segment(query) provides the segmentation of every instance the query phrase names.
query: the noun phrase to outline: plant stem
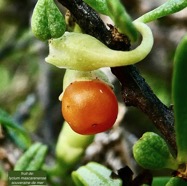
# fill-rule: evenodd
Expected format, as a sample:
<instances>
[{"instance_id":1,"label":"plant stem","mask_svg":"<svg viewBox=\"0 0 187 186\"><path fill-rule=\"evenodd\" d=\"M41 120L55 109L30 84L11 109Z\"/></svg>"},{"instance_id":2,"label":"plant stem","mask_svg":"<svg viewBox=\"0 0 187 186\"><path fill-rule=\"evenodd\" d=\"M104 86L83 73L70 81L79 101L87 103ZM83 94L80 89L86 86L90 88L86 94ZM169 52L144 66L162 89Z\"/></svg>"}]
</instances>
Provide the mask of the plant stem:
<instances>
[{"instance_id":1,"label":"plant stem","mask_svg":"<svg viewBox=\"0 0 187 186\"><path fill-rule=\"evenodd\" d=\"M120 67L112 68L112 71L116 76L121 83L122 85L122 94L124 101L127 106L134 106L138 108L148 116L155 126L164 137L168 143L172 148L175 153L176 151L176 144L174 126L174 115L172 111L161 102L158 98L153 92L149 86L145 81L145 80L139 73L136 67L134 66L127 66L123 67Z\"/></svg>"},{"instance_id":2,"label":"plant stem","mask_svg":"<svg viewBox=\"0 0 187 186\"><path fill-rule=\"evenodd\" d=\"M122 94L124 101L127 106L134 106L138 108L148 116L156 127L164 137L175 153L176 153L176 145L174 127L174 119L173 112L162 103L156 96L152 91L149 86L145 81L143 77L140 75L135 66L130 66L118 67L112 68L112 71L121 83L122 85ZM95 12L94 10L89 7L81 0L58 0L60 3L70 10L71 13L74 17L76 21L84 32L95 37L99 40L105 44L110 48L118 50L129 50L130 44L128 38L125 37L123 41L116 39L110 30L108 30L100 18Z\"/></svg>"}]
</instances>

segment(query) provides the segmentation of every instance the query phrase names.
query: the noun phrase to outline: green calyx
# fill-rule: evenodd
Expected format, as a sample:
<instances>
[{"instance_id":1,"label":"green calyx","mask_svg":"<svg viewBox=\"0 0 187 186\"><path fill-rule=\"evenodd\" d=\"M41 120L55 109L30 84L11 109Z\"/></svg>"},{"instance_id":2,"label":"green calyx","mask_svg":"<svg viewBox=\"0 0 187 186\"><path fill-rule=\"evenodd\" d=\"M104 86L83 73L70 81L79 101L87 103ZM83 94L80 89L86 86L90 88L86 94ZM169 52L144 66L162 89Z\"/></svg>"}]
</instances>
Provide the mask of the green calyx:
<instances>
[{"instance_id":1,"label":"green calyx","mask_svg":"<svg viewBox=\"0 0 187 186\"><path fill-rule=\"evenodd\" d=\"M95 80L97 79L102 81L107 84L111 87L113 88L113 86L110 82L108 78L104 72L99 69L98 70L88 71L83 71L71 70L67 69L65 75L64 74L63 85L63 90L65 90L68 85L69 87L69 84L75 81L88 81Z\"/></svg>"},{"instance_id":2,"label":"green calyx","mask_svg":"<svg viewBox=\"0 0 187 186\"><path fill-rule=\"evenodd\" d=\"M31 26L33 34L39 39L44 41L53 38L57 38L63 35L65 31L66 27L64 18L63 16L56 5L53 0L38 0L38 1L34 9L31 20Z\"/></svg>"},{"instance_id":3,"label":"green calyx","mask_svg":"<svg viewBox=\"0 0 187 186\"><path fill-rule=\"evenodd\" d=\"M152 49L153 43L153 38L152 33L149 27L143 23L139 22L134 22L134 25L138 31L142 34L142 41L140 45L133 50L129 51L118 51L110 49L98 40L90 35L78 33L71 33L67 32L61 37L57 39L51 39L49 42L49 54L47 58L46 57L46 62L50 63L60 68L65 68L82 71L89 71L98 69L102 67L112 67L128 65L134 64L140 61L146 57Z\"/></svg>"},{"instance_id":4,"label":"green calyx","mask_svg":"<svg viewBox=\"0 0 187 186\"><path fill-rule=\"evenodd\" d=\"M107 76L104 72L99 69L91 71L80 71L67 69L64 76L63 81L63 91L70 85L70 83L77 81L86 81L99 80L105 83L113 89L113 85L110 82ZM63 92L59 95L59 100L61 101L63 96Z\"/></svg>"},{"instance_id":5,"label":"green calyx","mask_svg":"<svg viewBox=\"0 0 187 186\"><path fill-rule=\"evenodd\" d=\"M149 169L155 169L170 168L176 170L178 167L178 165L176 161L172 156L166 143L160 136L155 133L151 132L146 132L135 144L133 147L133 153L136 161L143 167Z\"/></svg>"}]
</instances>

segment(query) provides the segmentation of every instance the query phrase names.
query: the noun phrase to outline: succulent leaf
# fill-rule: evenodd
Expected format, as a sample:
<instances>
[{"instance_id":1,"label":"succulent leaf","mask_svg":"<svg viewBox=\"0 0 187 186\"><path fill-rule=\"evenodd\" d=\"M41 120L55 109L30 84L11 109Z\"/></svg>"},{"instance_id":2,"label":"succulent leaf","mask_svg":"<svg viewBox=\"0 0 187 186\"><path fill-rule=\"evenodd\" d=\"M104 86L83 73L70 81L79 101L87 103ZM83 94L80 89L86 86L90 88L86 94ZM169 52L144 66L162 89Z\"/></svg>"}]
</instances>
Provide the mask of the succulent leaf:
<instances>
[{"instance_id":1,"label":"succulent leaf","mask_svg":"<svg viewBox=\"0 0 187 186\"><path fill-rule=\"evenodd\" d=\"M152 33L149 27L143 23L137 22L133 22L138 31L142 34L142 38L143 38L141 43L138 47L133 50L129 51L120 51L112 50L95 38L91 36L86 34L76 33L70 33L66 32L63 36L57 39L51 39L49 42L49 54L47 58L46 57L46 62L50 63L60 68L66 68L76 70L85 71L89 71L98 69L102 67L111 67L128 65L137 63L143 59L148 55L152 48L153 44L153 38Z\"/></svg>"},{"instance_id":2,"label":"succulent leaf","mask_svg":"<svg viewBox=\"0 0 187 186\"><path fill-rule=\"evenodd\" d=\"M65 20L63 16L56 5L53 0L38 0L34 9L31 20L31 26L33 34L39 39L44 41L53 38L57 38L63 35L66 29Z\"/></svg>"},{"instance_id":3,"label":"succulent leaf","mask_svg":"<svg viewBox=\"0 0 187 186\"><path fill-rule=\"evenodd\" d=\"M73 171L72 173L72 177L76 186L94 186L98 185L105 186L105 185L110 186L122 186L122 180L115 178L117 179L112 179L110 176L112 172L111 170L102 165L95 162L91 162L86 165L81 167L76 171Z\"/></svg>"},{"instance_id":4,"label":"succulent leaf","mask_svg":"<svg viewBox=\"0 0 187 186\"><path fill-rule=\"evenodd\" d=\"M143 167L149 169L155 169L170 168L176 170L178 166L178 165L175 160L172 156L169 151L169 149L166 143L160 136L155 133L151 132L145 132L142 137L137 141L133 147L133 153L136 161Z\"/></svg>"},{"instance_id":5,"label":"succulent leaf","mask_svg":"<svg viewBox=\"0 0 187 186\"><path fill-rule=\"evenodd\" d=\"M187 112L187 108L186 110L187 104L187 85L186 87L187 78L187 36L185 36L180 43L177 48L175 55L174 64L174 68L172 86L172 93L174 104L175 124L176 138L178 154L177 160L181 163L186 163L187 161Z\"/></svg>"},{"instance_id":6,"label":"succulent leaf","mask_svg":"<svg viewBox=\"0 0 187 186\"><path fill-rule=\"evenodd\" d=\"M182 179L178 177L174 177L170 179L166 185L167 186L187 186L187 181Z\"/></svg>"}]
</instances>

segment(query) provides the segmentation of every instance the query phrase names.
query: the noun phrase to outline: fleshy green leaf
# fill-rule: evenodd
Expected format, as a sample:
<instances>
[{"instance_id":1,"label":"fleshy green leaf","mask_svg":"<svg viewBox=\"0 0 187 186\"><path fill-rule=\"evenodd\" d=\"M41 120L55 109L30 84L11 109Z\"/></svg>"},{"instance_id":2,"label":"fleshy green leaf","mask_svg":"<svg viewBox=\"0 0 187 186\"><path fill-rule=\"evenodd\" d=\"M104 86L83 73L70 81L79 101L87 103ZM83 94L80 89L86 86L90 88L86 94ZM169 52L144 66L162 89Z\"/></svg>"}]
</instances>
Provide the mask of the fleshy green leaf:
<instances>
[{"instance_id":1,"label":"fleshy green leaf","mask_svg":"<svg viewBox=\"0 0 187 186\"><path fill-rule=\"evenodd\" d=\"M166 185L167 186L187 186L187 181L177 177L174 177L170 179Z\"/></svg>"},{"instance_id":2,"label":"fleshy green leaf","mask_svg":"<svg viewBox=\"0 0 187 186\"><path fill-rule=\"evenodd\" d=\"M62 164L70 166L73 165L79 161L84 153L89 144L93 141L94 136L92 135L81 135L73 131L67 122L64 122L63 126L59 135L58 140L56 147L56 155L58 159Z\"/></svg>"},{"instance_id":3,"label":"fleshy green leaf","mask_svg":"<svg viewBox=\"0 0 187 186\"><path fill-rule=\"evenodd\" d=\"M154 177L153 179L152 186L165 186L168 181L169 181L171 177Z\"/></svg>"},{"instance_id":4,"label":"fleshy green leaf","mask_svg":"<svg viewBox=\"0 0 187 186\"><path fill-rule=\"evenodd\" d=\"M63 16L56 5L53 0L38 0L38 1L34 9L31 20L31 26L33 34L39 39L44 40L44 41L49 39L52 38L57 38L63 35L66 29L65 20Z\"/></svg>"},{"instance_id":5,"label":"fleshy green leaf","mask_svg":"<svg viewBox=\"0 0 187 186\"><path fill-rule=\"evenodd\" d=\"M135 27L132 22L132 20L128 13L127 13L125 8L124 7L121 3L120 0L106 0L106 3L108 7L109 13L109 15L114 22L116 27L118 28L118 30L124 34L125 34L129 37L131 41L136 41L138 37L138 33Z\"/></svg>"},{"instance_id":6,"label":"fleshy green leaf","mask_svg":"<svg viewBox=\"0 0 187 186\"><path fill-rule=\"evenodd\" d=\"M30 170L35 171L40 169L44 162L45 157L48 149L46 145L41 145L41 146L35 155L30 163L27 167L26 170Z\"/></svg>"},{"instance_id":7,"label":"fleshy green leaf","mask_svg":"<svg viewBox=\"0 0 187 186\"><path fill-rule=\"evenodd\" d=\"M174 13L178 12L183 9L187 7L187 1L185 0L169 0L163 4L155 9L145 14L139 18L136 20L138 20L145 23L150 22L157 19Z\"/></svg>"},{"instance_id":8,"label":"fleshy green leaf","mask_svg":"<svg viewBox=\"0 0 187 186\"><path fill-rule=\"evenodd\" d=\"M29 135L25 130L24 128L14 121L12 117L7 113L1 109L0 110L0 124L6 128L8 133L10 136L19 147L23 149L27 149L31 144L31 139Z\"/></svg>"},{"instance_id":9,"label":"fleshy green leaf","mask_svg":"<svg viewBox=\"0 0 187 186\"><path fill-rule=\"evenodd\" d=\"M99 13L106 15L110 15L109 14L108 8L106 4L106 0L84 0L84 2L85 2Z\"/></svg>"},{"instance_id":10,"label":"fleshy green leaf","mask_svg":"<svg viewBox=\"0 0 187 186\"><path fill-rule=\"evenodd\" d=\"M71 32L67 32L61 37L57 39L53 39L49 40L49 54L45 61L54 65L60 68L67 68L75 70L85 71L89 71L98 69L102 67L112 67L128 65L137 63L143 59L148 55L152 48L153 44L153 36L151 31L149 27L145 24L137 21L138 22L132 22L137 29L142 35L142 40L141 44L134 49L130 51L120 51L112 50L95 38L89 35L80 33Z\"/></svg>"},{"instance_id":11,"label":"fleshy green leaf","mask_svg":"<svg viewBox=\"0 0 187 186\"><path fill-rule=\"evenodd\" d=\"M177 48L174 61L174 68L172 86L172 93L174 105L175 123L176 137L178 153L177 158L180 163L184 163L187 162L187 83L186 85L187 79L187 36L185 36L180 43Z\"/></svg>"},{"instance_id":12,"label":"fleshy green leaf","mask_svg":"<svg viewBox=\"0 0 187 186\"><path fill-rule=\"evenodd\" d=\"M47 150L47 146L40 143L35 143L24 153L16 163L14 170L19 170L23 171L26 170L30 170L34 171L35 170L39 170L43 163Z\"/></svg>"},{"instance_id":13,"label":"fleshy green leaf","mask_svg":"<svg viewBox=\"0 0 187 186\"><path fill-rule=\"evenodd\" d=\"M117 179L113 179L109 176L111 176L112 171L104 166L95 162L91 162L86 165L81 167L76 171L73 171L72 173L72 177L74 182L76 186L100 186L122 186L122 180L115 178Z\"/></svg>"},{"instance_id":14,"label":"fleshy green leaf","mask_svg":"<svg viewBox=\"0 0 187 186\"><path fill-rule=\"evenodd\" d=\"M0 69L0 75L1 73L0 78L0 90L2 91L7 87L10 82L10 75L8 71L8 69L4 68L1 64Z\"/></svg>"},{"instance_id":15,"label":"fleshy green leaf","mask_svg":"<svg viewBox=\"0 0 187 186\"><path fill-rule=\"evenodd\" d=\"M143 167L149 169L155 169L170 168L175 170L178 168L178 164L177 163L170 153L169 149L166 143L160 136L155 133L151 132L145 132L142 137L137 141L133 147L133 153L136 161Z\"/></svg>"}]
</instances>

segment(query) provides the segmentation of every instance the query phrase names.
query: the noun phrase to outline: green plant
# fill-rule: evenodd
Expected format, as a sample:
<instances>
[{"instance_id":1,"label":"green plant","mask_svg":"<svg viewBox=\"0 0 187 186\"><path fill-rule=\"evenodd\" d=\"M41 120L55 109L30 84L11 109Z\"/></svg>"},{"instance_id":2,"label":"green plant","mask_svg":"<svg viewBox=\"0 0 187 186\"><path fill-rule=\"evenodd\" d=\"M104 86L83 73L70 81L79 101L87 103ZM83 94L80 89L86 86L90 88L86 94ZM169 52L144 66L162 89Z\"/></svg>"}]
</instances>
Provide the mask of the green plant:
<instances>
[{"instance_id":1,"label":"green plant","mask_svg":"<svg viewBox=\"0 0 187 186\"><path fill-rule=\"evenodd\" d=\"M2 110L0 110L0 122L11 138L24 152L15 165L13 170L44 170L47 172L49 181L52 185L60 185L53 180L54 177L61 178L62 182L67 185L87 186L96 185L163 185L170 186L187 185L187 126L186 128L187 116L186 108L187 102L186 74L187 64L187 35L182 39L177 48L174 59L174 68L172 84L172 97L174 105L174 111L166 107L153 93L145 81L137 71L134 64L140 62L148 56L152 50L154 41L154 34L147 23L154 21L184 9L187 7L187 0L170 0L149 12L148 12L133 21L127 10L119 0L111 1L113 0L58 0L59 3L69 10L71 14L62 15L60 5L52 0L38 0L32 14L31 21L31 28L34 36L43 41L47 41L49 46L49 54L45 59L46 62L60 68L67 69L63 78L63 90L59 98L62 103L62 114L65 120L62 126L55 148L55 161L54 166L50 166L44 162L47 152L47 146L41 143L34 143L26 130L11 118L11 116ZM111 170L104 166L95 162L90 162L85 165L81 166L81 161L87 147L93 142L95 134L107 131L112 128L116 120L118 112L118 106L117 99L113 91L114 86L100 69L103 67L109 67L119 80L122 88L122 96L127 106L134 106L140 109L147 114L163 137L153 132L147 132L133 145L133 154L136 161L140 166L146 169L172 169L174 177L156 177L147 181L147 174L139 175L133 178L133 173L128 170L121 174L119 170L115 173ZM109 30L102 21L99 14L103 14L109 17L113 21L113 25L108 25ZM4 177L4 170L0 167L0 178ZM130 50L130 44L135 45L134 49ZM127 175L130 177L123 177Z\"/></svg>"},{"instance_id":2,"label":"green plant","mask_svg":"<svg viewBox=\"0 0 187 186\"><path fill-rule=\"evenodd\" d=\"M85 99L85 93L83 97L86 103L81 101L82 106L79 108L79 101L77 97L86 91L89 85L94 92L95 85L90 86L89 84L97 82L93 77L88 81L75 81L77 75L86 79L92 77L86 72L81 71L91 71L103 67L115 67L133 64L140 61L148 55L151 50L153 43L153 38L151 30L143 23L152 21L164 16L171 14L180 10L187 6L186 1L174 2L176 1L169 1L152 11L144 15L133 22L120 2L121 1L105 1L84 1L87 3L97 11L107 15L113 20L115 25L120 32L127 35L130 38L131 42L137 41L137 32L140 32L142 36L142 42L136 49L129 51L117 51L110 49L94 37L91 36L84 33L67 32L60 38L49 40L49 55L46 59L47 62L61 68L66 68L76 70L78 72L72 71L68 74L73 74L74 79L69 78L71 83L66 83L64 90L60 97L62 101L62 112L65 119L76 132L83 134L91 134L106 130L111 127L110 121L114 124L117 109L115 109L114 116L115 114L114 120L110 118L104 125L109 126L92 132L94 130L87 128L88 123L93 124L98 122L99 115L97 106L92 104L88 99ZM187 154L186 153L186 141L183 129L185 124L185 117L186 113L183 109L180 95L184 96L185 93L184 86L181 82L185 80L184 72L181 72L181 69L186 69L184 65L186 49L187 48L185 44L186 39L184 39L177 49L175 60L176 71L174 72L173 87L173 95L174 100L176 121L175 126L178 152L177 159L173 158L164 140L156 134L152 133L147 133L137 142L133 148L135 159L144 167L150 169L171 168L180 172L179 168L182 163L185 168ZM90 185L83 182L84 175L77 181L75 172L73 174L76 185ZM96 95L93 100L99 100L99 95ZM89 113L96 113L96 115L88 117ZM92 109L87 111L87 103ZM77 105L74 109L70 109L73 105ZM106 116L102 114L103 117L107 118L107 114ZM105 111L108 108L103 107ZM153 155L149 157L150 153ZM73 87L76 87L74 91ZM114 107L113 103L111 107Z\"/></svg>"}]
</instances>

